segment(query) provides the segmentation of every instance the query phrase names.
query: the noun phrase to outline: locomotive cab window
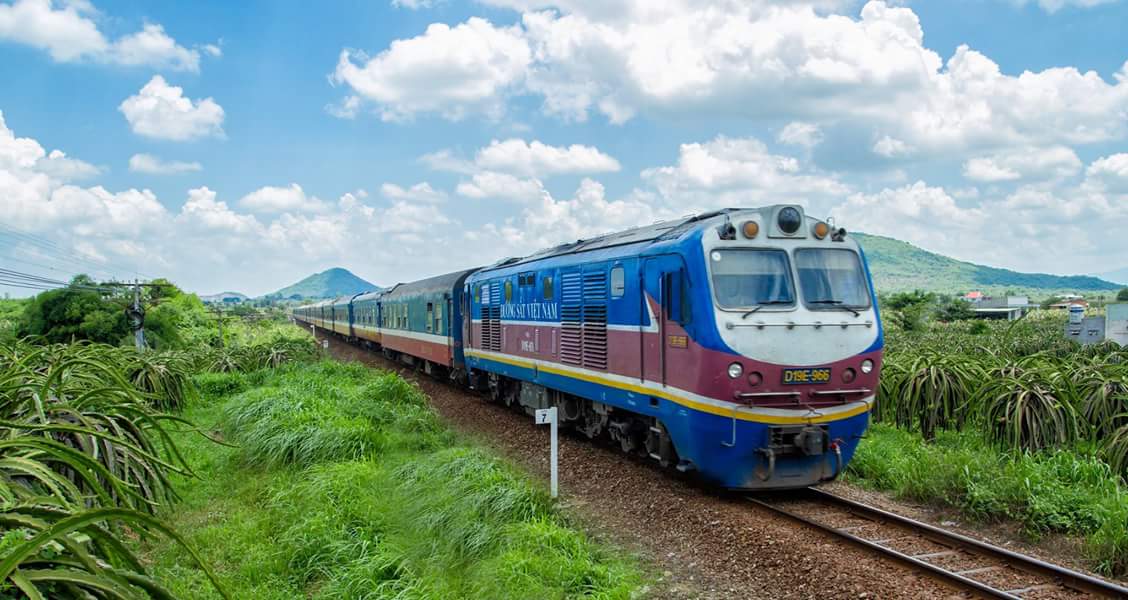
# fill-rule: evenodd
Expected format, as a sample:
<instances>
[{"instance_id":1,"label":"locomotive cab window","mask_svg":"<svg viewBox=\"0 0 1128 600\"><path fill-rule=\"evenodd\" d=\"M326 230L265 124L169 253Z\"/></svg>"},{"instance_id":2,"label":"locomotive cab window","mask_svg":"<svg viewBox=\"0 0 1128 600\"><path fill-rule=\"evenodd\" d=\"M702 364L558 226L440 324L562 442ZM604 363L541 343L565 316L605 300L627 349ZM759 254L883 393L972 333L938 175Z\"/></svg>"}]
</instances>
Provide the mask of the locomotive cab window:
<instances>
[{"instance_id":1,"label":"locomotive cab window","mask_svg":"<svg viewBox=\"0 0 1128 600\"><path fill-rule=\"evenodd\" d=\"M512 281L506 279L504 286L504 300L507 304L512 301L513 289Z\"/></svg>"},{"instance_id":2,"label":"locomotive cab window","mask_svg":"<svg viewBox=\"0 0 1128 600\"><path fill-rule=\"evenodd\" d=\"M795 301L794 286L786 252L782 250L758 249L719 249L709 252L713 286L717 304L722 308L729 309L754 308L773 305L793 306Z\"/></svg>"},{"instance_id":3,"label":"locomotive cab window","mask_svg":"<svg viewBox=\"0 0 1128 600\"><path fill-rule=\"evenodd\" d=\"M554 296L553 283L553 278L550 276L544 276L542 281L543 293L544 299L548 300L552 300Z\"/></svg>"},{"instance_id":4,"label":"locomotive cab window","mask_svg":"<svg viewBox=\"0 0 1128 600\"><path fill-rule=\"evenodd\" d=\"M870 300L866 279L858 256L854 251L846 249L807 248L795 250L795 260L804 304L814 310L831 310L836 307L857 308L869 308Z\"/></svg>"},{"instance_id":5,"label":"locomotive cab window","mask_svg":"<svg viewBox=\"0 0 1128 600\"><path fill-rule=\"evenodd\" d=\"M610 274L610 293L612 298L619 298L623 296L625 291L625 272L623 266L616 266L611 269Z\"/></svg>"}]
</instances>

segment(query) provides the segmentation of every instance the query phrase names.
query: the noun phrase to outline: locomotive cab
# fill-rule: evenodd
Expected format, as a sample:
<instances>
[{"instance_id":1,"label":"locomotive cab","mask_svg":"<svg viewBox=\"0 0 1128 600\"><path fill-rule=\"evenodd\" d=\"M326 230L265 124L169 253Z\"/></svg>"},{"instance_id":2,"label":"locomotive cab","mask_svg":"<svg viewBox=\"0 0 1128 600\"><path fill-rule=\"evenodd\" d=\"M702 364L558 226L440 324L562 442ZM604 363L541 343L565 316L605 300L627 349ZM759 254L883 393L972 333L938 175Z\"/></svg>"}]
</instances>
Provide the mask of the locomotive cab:
<instances>
[{"instance_id":1,"label":"locomotive cab","mask_svg":"<svg viewBox=\"0 0 1128 600\"><path fill-rule=\"evenodd\" d=\"M685 385L705 396L732 402L729 439L712 451L755 466L736 487L756 488L795 487L838 477L866 427L877 384L881 357L882 335L872 285L861 249L845 231L831 223L806 216L801 206L779 205L758 209L726 211L713 219L716 225L701 228L700 249L694 299L704 321L713 327L694 327L693 336L703 349Z\"/></svg>"}]
</instances>

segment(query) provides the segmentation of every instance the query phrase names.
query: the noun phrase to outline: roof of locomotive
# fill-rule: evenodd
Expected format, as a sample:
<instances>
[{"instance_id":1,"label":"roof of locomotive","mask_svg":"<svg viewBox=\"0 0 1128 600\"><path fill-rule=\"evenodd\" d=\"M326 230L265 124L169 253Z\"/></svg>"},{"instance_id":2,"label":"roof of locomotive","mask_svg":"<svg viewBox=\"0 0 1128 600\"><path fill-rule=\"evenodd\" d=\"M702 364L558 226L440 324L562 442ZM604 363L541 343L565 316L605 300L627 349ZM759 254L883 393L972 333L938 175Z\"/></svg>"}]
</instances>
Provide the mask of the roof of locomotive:
<instances>
[{"instance_id":1,"label":"roof of locomotive","mask_svg":"<svg viewBox=\"0 0 1128 600\"><path fill-rule=\"evenodd\" d=\"M396 300L404 297L430 293L449 293L469 274L479 269L468 269L440 275L417 281L397 284L391 288L383 292L381 299L386 300Z\"/></svg>"}]
</instances>

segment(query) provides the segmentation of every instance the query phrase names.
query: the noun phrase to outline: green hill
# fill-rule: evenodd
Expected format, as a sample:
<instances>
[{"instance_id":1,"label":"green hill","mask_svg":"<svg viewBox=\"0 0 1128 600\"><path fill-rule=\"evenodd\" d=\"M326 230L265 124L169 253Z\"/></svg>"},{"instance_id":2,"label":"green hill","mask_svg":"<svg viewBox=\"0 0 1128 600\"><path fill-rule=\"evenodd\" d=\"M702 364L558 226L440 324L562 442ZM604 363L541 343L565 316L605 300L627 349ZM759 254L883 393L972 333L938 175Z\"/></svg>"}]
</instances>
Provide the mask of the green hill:
<instances>
[{"instance_id":1,"label":"green hill","mask_svg":"<svg viewBox=\"0 0 1128 600\"><path fill-rule=\"evenodd\" d=\"M1115 292L1121 285L1091 276L1066 276L1038 273L1024 273L961 261L927 251L902 241L886 237L857 233L851 233L863 247L878 291L882 293L918 289L946 294L964 293L975 290L998 294L1009 290L1035 296L1046 296L1061 292L1102 293Z\"/></svg>"},{"instance_id":2,"label":"green hill","mask_svg":"<svg viewBox=\"0 0 1128 600\"><path fill-rule=\"evenodd\" d=\"M358 277L346 269L342 268L333 268L307 277L298 282L267 295L267 297L278 297L286 299L294 297L306 299L333 298L346 295L351 295L381 289L377 286Z\"/></svg>"}]
</instances>

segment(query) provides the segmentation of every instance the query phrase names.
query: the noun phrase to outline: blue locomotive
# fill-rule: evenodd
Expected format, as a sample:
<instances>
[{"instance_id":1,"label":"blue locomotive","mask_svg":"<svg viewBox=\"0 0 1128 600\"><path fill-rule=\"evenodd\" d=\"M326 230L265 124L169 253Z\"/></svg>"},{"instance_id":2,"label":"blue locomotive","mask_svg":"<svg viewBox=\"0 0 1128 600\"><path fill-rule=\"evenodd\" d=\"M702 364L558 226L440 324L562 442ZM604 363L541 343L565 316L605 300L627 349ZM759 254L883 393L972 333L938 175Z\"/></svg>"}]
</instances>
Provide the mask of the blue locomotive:
<instances>
[{"instance_id":1,"label":"blue locomotive","mask_svg":"<svg viewBox=\"0 0 1128 600\"><path fill-rule=\"evenodd\" d=\"M868 424L881 366L883 335L871 279L862 250L843 228L806 216L800 206L778 205L755 209L727 209L574 242L485 267L395 286L386 291L295 308L294 318L375 346L389 356L478 389L494 400L529 411L556 405L562 423L589 437L607 437L625 450L685 471L695 471L720 486L737 489L771 489L803 487L836 478L847 464Z\"/></svg>"}]
</instances>

